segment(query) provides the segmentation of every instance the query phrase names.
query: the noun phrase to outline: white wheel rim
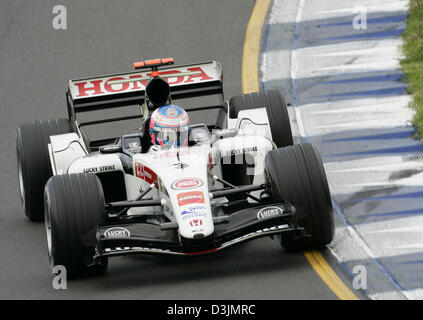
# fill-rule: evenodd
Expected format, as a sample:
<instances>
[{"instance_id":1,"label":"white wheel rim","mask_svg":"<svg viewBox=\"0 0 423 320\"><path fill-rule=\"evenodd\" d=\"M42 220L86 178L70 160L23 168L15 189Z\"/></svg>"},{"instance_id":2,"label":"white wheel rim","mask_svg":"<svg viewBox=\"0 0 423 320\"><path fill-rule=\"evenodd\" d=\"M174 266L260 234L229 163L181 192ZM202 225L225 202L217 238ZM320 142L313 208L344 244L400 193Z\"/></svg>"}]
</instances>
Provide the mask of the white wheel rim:
<instances>
[{"instance_id":1,"label":"white wheel rim","mask_svg":"<svg viewBox=\"0 0 423 320\"><path fill-rule=\"evenodd\" d=\"M22 202L24 208L25 210L25 191L23 178L22 169L22 165L20 159L20 155L18 152L18 174L19 184L20 194Z\"/></svg>"},{"instance_id":2,"label":"white wheel rim","mask_svg":"<svg viewBox=\"0 0 423 320\"><path fill-rule=\"evenodd\" d=\"M52 237L51 226L50 209L50 205L47 197L46 195L45 204L45 225L47 240L47 246L49 258L50 263L53 268L52 246Z\"/></svg>"}]
</instances>

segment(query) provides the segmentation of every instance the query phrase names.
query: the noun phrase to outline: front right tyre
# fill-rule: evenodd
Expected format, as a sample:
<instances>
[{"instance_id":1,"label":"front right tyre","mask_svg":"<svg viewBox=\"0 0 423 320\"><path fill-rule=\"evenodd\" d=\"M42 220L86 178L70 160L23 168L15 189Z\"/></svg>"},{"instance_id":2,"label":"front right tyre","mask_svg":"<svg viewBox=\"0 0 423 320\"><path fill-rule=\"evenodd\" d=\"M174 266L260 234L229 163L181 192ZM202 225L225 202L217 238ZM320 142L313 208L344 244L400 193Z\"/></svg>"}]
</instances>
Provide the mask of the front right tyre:
<instances>
[{"instance_id":1,"label":"front right tyre","mask_svg":"<svg viewBox=\"0 0 423 320\"><path fill-rule=\"evenodd\" d=\"M100 181L95 174L71 174L54 176L50 178L45 187L45 224L49 257L52 268L59 265L65 266L68 277L73 278L100 274L106 271L108 264L107 257L96 263L91 258L95 255L97 226L105 222L106 218L103 189Z\"/></svg>"}]
</instances>

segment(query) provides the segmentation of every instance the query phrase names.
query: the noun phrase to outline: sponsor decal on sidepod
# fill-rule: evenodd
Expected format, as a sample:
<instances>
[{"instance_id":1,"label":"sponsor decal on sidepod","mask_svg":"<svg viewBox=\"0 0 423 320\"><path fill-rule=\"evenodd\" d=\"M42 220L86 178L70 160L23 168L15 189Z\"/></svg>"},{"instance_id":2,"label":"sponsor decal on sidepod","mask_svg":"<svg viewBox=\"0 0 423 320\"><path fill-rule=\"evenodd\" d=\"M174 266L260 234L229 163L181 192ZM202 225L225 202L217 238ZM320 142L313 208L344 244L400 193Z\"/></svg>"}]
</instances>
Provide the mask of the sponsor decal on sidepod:
<instances>
[{"instance_id":1,"label":"sponsor decal on sidepod","mask_svg":"<svg viewBox=\"0 0 423 320\"><path fill-rule=\"evenodd\" d=\"M275 216L283 213L283 211L281 208L274 206L270 207L266 207L260 210L257 214L257 219L266 219L264 218Z\"/></svg>"},{"instance_id":2,"label":"sponsor decal on sidepod","mask_svg":"<svg viewBox=\"0 0 423 320\"><path fill-rule=\"evenodd\" d=\"M149 168L145 166L138 162L136 162L135 165L135 173L136 177L140 178L144 180L148 183L151 184L157 180L157 176L156 173Z\"/></svg>"},{"instance_id":3,"label":"sponsor decal on sidepod","mask_svg":"<svg viewBox=\"0 0 423 320\"><path fill-rule=\"evenodd\" d=\"M97 173L101 172L112 171L116 170L115 167L115 165L110 165L106 166L94 167L88 168L84 168L83 171L85 173Z\"/></svg>"}]
</instances>

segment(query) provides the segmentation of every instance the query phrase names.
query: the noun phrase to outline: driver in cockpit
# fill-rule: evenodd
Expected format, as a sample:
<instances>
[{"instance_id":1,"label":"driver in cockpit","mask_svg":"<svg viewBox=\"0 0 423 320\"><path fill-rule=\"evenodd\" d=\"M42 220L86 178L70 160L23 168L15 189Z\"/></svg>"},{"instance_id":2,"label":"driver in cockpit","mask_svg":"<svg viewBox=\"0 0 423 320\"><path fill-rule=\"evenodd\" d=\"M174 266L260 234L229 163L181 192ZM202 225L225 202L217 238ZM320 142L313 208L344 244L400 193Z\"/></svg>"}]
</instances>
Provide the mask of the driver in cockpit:
<instances>
[{"instance_id":1,"label":"driver in cockpit","mask_svg":"<svg viewBox=\"0 0 423 320\"><path fill-rule=\"evenodd\" d=\"M153 145L166 146L175 146L179 147L188 145L188 138L190 122L189 117L186 111L180 107L172 104L167 104L156 109L151 116L149 123L149 132Z\"/></svg>"},{"instance_id":2,"label":"driver in cockpit","mask_svg":"<svg viewBox=\"0 0 423 320\"><path fill-rule=\"evenodd\" d=\"M144 112L148 114L148 109L154 109L153 113L146 119L141 130L141 134L143 142L144 150L148 149L148 146L154 145L159 146L174 146L179 147L188 145L188 140L190 121L187 112L179 106L171 104L170 93L170 89L168 83L160 77L156 77L151 79L147 85L146 90L146 102Z\"/></svg>"}]
</instances>

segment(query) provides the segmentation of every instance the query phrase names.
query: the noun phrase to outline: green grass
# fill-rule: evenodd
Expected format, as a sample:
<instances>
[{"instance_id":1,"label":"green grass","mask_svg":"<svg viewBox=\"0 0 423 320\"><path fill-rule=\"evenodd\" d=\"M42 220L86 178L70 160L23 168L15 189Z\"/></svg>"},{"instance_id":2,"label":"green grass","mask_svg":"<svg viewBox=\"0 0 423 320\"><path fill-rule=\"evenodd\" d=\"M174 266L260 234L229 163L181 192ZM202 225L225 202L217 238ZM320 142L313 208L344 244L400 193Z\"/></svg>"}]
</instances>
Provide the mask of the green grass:
<instances>
[{"instance_id":1,"label":"green grass","mask_svg":"<svg viewBox=\"0 0 423 320\"><path fill-rule=\"evenodd\" d=\"M407 27L403 35L404 43L403 50L406 56L406 58L401 62L404 73L409 86L409 91L414 97L412 105L416 112L413 122L418 130L418 137L423 139L423 0L411 0L409 15L407 22Z\"/></svg>"}]
</instances>

